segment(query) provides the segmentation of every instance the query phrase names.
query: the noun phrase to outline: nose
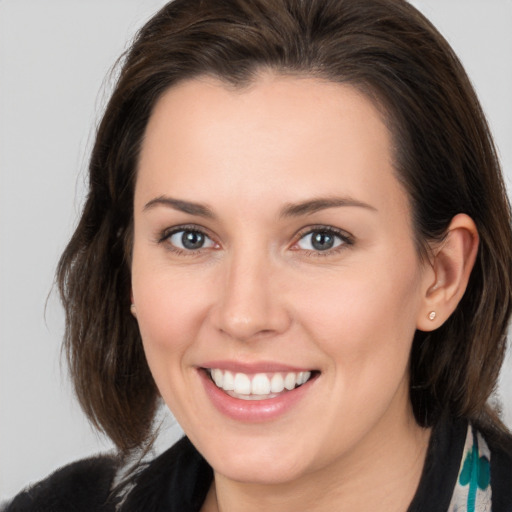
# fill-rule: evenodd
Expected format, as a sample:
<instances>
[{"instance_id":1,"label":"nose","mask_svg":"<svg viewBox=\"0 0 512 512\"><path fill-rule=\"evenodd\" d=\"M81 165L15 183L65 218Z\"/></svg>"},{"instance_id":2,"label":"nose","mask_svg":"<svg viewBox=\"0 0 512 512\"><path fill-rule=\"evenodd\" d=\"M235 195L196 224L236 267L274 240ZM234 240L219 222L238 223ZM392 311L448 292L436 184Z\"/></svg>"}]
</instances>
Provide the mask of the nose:
<instances>
[{"instance_id":1,"label":"nose","mask_svg":"<svg viewBox=\"0 0 512 512\"><path fill-rule=\"evenodd\" d=\"M220 295L220 299L215 307L214 320L217 329L231 338L241 341L249 341L264 337L280 334L287 330L291 322L291 317L284 301L284 291L280 286L279 272L267 258L261 257L239 255L238 257L234 256L226 264L223 285Z\"/></svg>"}]
</instances>

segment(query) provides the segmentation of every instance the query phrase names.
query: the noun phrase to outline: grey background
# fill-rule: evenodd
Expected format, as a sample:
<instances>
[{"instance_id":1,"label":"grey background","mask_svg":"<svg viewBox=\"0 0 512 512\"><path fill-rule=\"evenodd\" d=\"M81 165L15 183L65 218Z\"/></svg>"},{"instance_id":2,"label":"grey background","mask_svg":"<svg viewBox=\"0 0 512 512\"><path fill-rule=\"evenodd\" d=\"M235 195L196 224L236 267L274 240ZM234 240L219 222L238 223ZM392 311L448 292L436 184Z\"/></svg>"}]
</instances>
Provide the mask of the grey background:
<instances>
[{"instance_id":1,"label":"grey background","mask_svg":"<svg viewBox=\"0 0 512 512\"><path fill-rule=\"evenodd\" d=\"M87 156L96 121L110 90L108 71L138 27L164 2L159 0L0 0L0 499L9 497L29 482L38 480L59 466L81 457L111 448L111 444L93 431L74 402L60 354L60 344L63 328L62 312L52 285L55 266L76 221L83 196ZM418 0L413 2L427 15L448 39L461 58L479 94L499 147L509 189L512 179L512 0ZM512 360L509 352L500 387L506 423L512 427ZM176 429L169 427L163 445L176 435Z\"/></svg>"}]
</instances>

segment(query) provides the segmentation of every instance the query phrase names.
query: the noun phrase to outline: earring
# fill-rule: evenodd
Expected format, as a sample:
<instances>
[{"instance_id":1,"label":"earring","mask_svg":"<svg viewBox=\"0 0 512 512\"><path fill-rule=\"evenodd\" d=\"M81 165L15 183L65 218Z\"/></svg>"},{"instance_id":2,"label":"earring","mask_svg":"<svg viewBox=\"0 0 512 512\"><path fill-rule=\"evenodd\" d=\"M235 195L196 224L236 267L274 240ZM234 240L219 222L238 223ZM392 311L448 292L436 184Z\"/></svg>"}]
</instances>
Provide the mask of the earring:
<instances>
[{"instance_id":1,"label":"earring","mask_svg":"<svg viewBox=\"0 0 512 512\"><path fill-rule=\"evenodd\" d=\"M428 315L428 318L433 321L436 317L436 313L435 311L431 311Z\"/></svg>"},{"instance_id":2,"label":"earring","mask_svg":"<svg viewBox=\"0 0 512 512\"><path fill-rule=\"evenodd\" d=\"M136 308L134 303L131 303L130 307L130 311L133 316L136 317Z\"/></svg>"}]
</instances>

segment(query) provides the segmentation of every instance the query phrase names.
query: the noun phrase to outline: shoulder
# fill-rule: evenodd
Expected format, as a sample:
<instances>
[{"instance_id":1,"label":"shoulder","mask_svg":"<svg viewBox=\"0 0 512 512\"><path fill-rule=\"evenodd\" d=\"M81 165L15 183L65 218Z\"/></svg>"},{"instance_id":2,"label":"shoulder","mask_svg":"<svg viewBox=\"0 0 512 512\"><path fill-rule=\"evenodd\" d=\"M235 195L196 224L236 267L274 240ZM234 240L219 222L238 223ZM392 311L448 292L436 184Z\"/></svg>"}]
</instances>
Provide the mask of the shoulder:
<instances>
[{"instance_id":1,"label":"shoulder","mask_svg":"<svg viewBox=\"0 0 512 512\"><path fill-rule=\"evenodd\" d=\"M213 471L186 437L159 456L145 463L133 463L133 473L129 469L126 479L121 478L127 466L130 467L134 461L116 456L100 456L82 460L61 468L42 481L29 487L14 498L1 512L114 512L119 505L123 512L139 511L149 512L158 511L195 512L200 509L213 478Z\"/></svg>"},{"instance_id":2,"label":"shoulder","mask_svg":"<svg viewBox=\"0 0 512 512\"><path fill-rule=\"evenodd\" d=\"M489 448L490 454L490 478L492 493L493 511L498 512L510 512L512 509L512 436L508 434L492 429L479 427L479 430L484 438Z\"/></svg>"},{"instance_id":3,"label":"shoulder","mask_svg":"<svg viewBox=\"0 0 512 512\"><path fill-rule=\"evenodd\" d=\"M87 512L96 511L109 512L114 510L114 504L108 502L111 487L119 462L117 457L104 455L82 460L66 466L58 470L42 481L29 487L14 498L7 506L4 512Z\"/></svg>"},{"instance_id":4,"label":"shoulder","mask_svg":"<svg viewBox=\"0 0 512 512\"><path fill-rule=\"evenodd\" d=\"M169 449L142 468L131 482L127 495L117 496L122 503L121 510L125 512L143 511L148 512L197 512L201 508L213 478L213 472L211 468L191 443L188 438L184 437Z\"/></svg>"},{"instance_id":5,"label":"shoulder","mask_svg":"<svg viewBox=\"0 0 512 512\"><path fill-rule=\"evenodd\" d=\"M423 472L416 494L407 512L422 512L434 510L466 510L469 500L478 500L478 510L490 510L492 505L492 512L512 512L512 437L504 431L490 425L472 424L467 419L443 417L433 429Z\"/></svg>"}]
</instances>

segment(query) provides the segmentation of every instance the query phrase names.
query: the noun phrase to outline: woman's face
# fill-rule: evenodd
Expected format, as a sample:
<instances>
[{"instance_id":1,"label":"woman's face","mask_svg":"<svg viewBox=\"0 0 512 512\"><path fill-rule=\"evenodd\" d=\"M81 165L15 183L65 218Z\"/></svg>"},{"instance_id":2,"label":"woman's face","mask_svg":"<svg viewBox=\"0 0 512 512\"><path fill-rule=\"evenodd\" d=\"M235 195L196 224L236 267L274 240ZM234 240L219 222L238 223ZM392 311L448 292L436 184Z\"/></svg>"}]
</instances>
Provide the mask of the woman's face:
<instances>
[{"instance_id":1,"label":"woman's face","mask_svg":"<svg viewBox=\"0 0 512 512\"><path fill-rule=\"evenodd\" d=\"M158 101L143 141L135 193L132 292L146 356L161 395L193 443L219 474L244 482L286 482L354 459L371 458L382 440L403 435L414 423L408 396L408 358L418 319L427 315L423 298L433 279L431 269L422 266L415 248L408 198L393 171L390 135L374 105L352 88L311 78L278 77L264 74L248 88L235 89L211 78L192 80L173 87Z\"/></svg>"}]
</instances>

